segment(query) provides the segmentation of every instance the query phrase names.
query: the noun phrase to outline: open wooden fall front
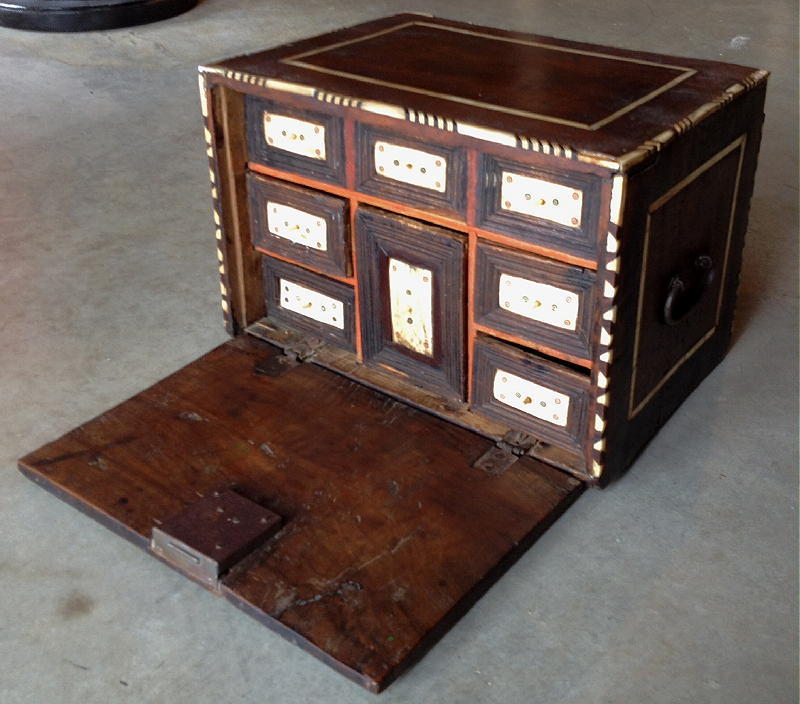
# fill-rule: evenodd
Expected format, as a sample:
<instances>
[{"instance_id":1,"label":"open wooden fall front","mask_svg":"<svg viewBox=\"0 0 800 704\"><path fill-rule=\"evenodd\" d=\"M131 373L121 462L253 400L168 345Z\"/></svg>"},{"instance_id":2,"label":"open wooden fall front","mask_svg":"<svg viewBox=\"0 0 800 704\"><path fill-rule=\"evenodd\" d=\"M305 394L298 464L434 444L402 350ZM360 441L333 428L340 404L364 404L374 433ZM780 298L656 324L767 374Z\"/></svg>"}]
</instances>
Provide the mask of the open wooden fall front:
<instances>
[{"instance_id":1,"label":"open wooden fall front","mask_svg":"<svg viewBox=\"0 0 800 704\"><path fill-rule=\"evenodd\" d=\"M212 189L223 312L232 340L126 402L19 461L26 475L373 691L382 689L442 634L589 484L604 484L621 473L681 402L723 357L730 339L736 288L760 138L767 71L601 47L402 14L200 69L200 87Z\"/></svg>"},{"instance_id":2,"label":"open wooden fall front","mask_svg":"<svg viewBox=\"0 0 800 704\"><path fill-rule=\"evenodd\" d=\"M414 656L433 644L580 493L583 483L532 458L521 459L499 477L471 466L493 444L488 440L312 364L291 364L275 346L245 337L228 342L140 394L20 461L26 475L141 547L149 548L152 530L204 497L229 489L280 516L282 528L220 579L218 587L196 578L272 628L285 635L359 683L377 692L391 681Z\"/></svg>"}]
</instances>

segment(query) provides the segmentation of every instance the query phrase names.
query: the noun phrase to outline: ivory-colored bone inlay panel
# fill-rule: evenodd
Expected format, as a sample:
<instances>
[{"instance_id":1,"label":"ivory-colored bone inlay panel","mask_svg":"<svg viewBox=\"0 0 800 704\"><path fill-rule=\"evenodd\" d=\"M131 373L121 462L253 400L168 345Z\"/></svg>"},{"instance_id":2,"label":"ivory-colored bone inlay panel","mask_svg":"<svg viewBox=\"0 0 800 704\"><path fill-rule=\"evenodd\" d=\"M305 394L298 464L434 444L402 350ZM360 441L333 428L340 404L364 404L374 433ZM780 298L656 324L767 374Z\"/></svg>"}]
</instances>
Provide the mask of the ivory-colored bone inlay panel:
<instances>
[{"instance_id":1,"label":"ivory-colored bone inlay panel","mask_svg":"<svg viewBox=\"0 0 800 704\"><path fill-rule=\"evenodd\" d=\"M377 173L388 178L443 193L446 189L446 178L447 162L444 157L419 150L396 145L383 141L376 141L374 148L374 162Z\"/></svg>"},{"instance_id":2,"label":"ivory-colored bone inlay panel","mask_svg":"<svg viewBox=\"0 0 800 704\"><path fill-rule=\"evenodd\" d=\"M569 396L517 376L499 368L495 374L493 385L493 394L495 399L504 404L544 421L563 427L567 425L570 401Z\"/></svg>"},{"instance_id":3,"label":"ivory-colored bone inlay panel","mask_svg":"<svg viewBox=\"0 0 800 704\"><path fill-rule=\"evenodd\" d=\"M502 171L501 204L502 209L533 216L571 227L580 227L583 195L581 190L512 172Z\"/></svg>"},{"instance_id":4,"label":"ivory-colored bone inlay panel","mask_svg":"<svg viewBox=\"0 0 800 704\"><path fill-rule=\"evenodd\" d=\"M280 306L285 309L339 329L344 330L343 309L342 302L309 288L288 280L280 278Z\"/></svg>"},{"instance_id":5,"label":"ivory-colored bone inlay panel","mask_svg":"<svg viewBox=\"0 0 800 704\"><path fill-rule=\"evenodd\" d=\"M268 218L268 228L270 233L297 244L303 245L316 250L327 251L327 224L325 219L292 207L269 200L267 204Z\"/></svg>"},{"instance_id":6,"label":"ivory-colored bone inlay panel","mask_svg":"<svg viewBox=\"0 0 800 704\"><path fill-rule=\"evenodd\" d=\"M579 307L579 294L547 284L502 273L499 280L499 305L503 309L530 319L560 328L575 331Z\"/></svg>"},{"instance_id":7,"label":"ivory-colored bone inlay panel","mask_svg":"<svg viewBox=\"0 0 800 704\"><path fill-rule=\"evenodd\" d=\"M325 141L325 129L322 125L282 115L264 112L264 131L266 142L270 146L309 158L320 160L326 160Z\"/></svg>"},{"instance_id":8,"label":"ivory-colored bone inlay panel","mask_svg":"<svg viewBox=\"0 0 800 704\"><path fill-rule=\"evenodd\" d=\"M432 356L434 351L433 346L433 326L432 315L433 297L432 274L430 270L414 266L394 258L390 258L388 263L389 269L389 291L393 341L423 355Z\"/></svg>"}]
</instances>

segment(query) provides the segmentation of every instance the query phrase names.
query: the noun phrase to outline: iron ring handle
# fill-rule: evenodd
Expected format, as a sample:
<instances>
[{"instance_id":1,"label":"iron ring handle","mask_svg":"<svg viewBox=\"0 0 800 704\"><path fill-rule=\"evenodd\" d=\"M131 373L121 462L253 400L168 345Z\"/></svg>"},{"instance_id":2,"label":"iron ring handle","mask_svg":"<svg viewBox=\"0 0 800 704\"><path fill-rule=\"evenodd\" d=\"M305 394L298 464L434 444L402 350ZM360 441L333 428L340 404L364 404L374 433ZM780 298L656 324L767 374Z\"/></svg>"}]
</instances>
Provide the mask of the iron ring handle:
<instances>
[{"instance_id":1,"label":"iron ring handle","mask_svg":"<svg viewBox=\"0 0 800 704\"><path fill-rule=\"evenodd\" d=\"M684 278L679 275L673 276L669 283L667 293L663 307L663 314L664 322L670 326L677 325L695 307L711 284L715 276L713 260L707 255L700 255L695 260L689 277Z\"/></svg>"}]
</instances>

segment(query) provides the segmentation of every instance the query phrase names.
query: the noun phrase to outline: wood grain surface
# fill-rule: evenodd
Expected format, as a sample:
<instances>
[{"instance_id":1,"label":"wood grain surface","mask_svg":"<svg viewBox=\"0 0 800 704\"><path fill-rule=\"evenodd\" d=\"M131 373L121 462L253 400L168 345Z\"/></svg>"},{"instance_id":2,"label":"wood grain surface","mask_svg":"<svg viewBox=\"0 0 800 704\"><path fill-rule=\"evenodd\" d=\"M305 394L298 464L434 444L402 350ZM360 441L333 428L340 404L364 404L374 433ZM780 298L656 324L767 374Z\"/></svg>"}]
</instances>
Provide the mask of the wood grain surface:
<instances>
[{"instance_id":1,"label":"wood grain surface","mask_svg":"<svg viewBox=\"0 0 800 704\"><path fill-rule=\"evenodd\" d=\"M211 492L232 489L283 517L283 529L221 579L223 596L370 690L379 691L433 644L580 493L584 483L531 458L520 459L502 475L493 476L471 466L493 444L484 438L311 364L290 365L274 346L243 336L219 347L145 391L20 460L22 472L143 548L153 528Z\"/></svg>"}]
</instances>

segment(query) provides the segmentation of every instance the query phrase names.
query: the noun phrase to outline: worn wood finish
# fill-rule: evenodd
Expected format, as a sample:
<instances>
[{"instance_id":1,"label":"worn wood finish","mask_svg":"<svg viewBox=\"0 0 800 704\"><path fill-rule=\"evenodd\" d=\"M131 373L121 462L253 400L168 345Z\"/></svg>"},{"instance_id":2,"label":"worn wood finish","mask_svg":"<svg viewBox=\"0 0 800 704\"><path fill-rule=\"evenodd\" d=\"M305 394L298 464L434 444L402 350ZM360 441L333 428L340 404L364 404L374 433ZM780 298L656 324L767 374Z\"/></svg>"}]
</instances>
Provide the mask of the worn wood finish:
<instances>
[{"instance_id":1,"label":"worn wood finish","mask_svg":"<svg viewBox=\"0 0 800 704\"><path fill-rule=\"evenodd\" d=\"M357 355L337 347L325 344L320 345L313 338L277 325L265 318L251 325L246 332L285 350L292 356L301 351L308 354L306 360L343 375L370 388L384 392L415 407L495 441L499 442L513 430L509 425L472 410L467 403L420 387L413 378L406 379L384 368L362 364ZM584 480L591 480L583 454L557 447L543 441L538 441L527 450L527 455L546 462Z\"/></svg>"},{"instance_id":2,"label":"worn wood finish","mask_svg":"<svg viewBox=\"0 0 800 704\"><path fill-rule=\"evenodd\" d=\"M521 459L503 474L495 477L470 466L492 445L490 441L311 364L282 366L278 349L248 337L230 341L154 386L21 460L24 473L144 548L152 529L211 492L231 488L285 519L280 532L221 579L221 591L229 600L369 689L380 690L435 641L579 494L584 484L531 458Z\"/></svg>"}]
</instances>

